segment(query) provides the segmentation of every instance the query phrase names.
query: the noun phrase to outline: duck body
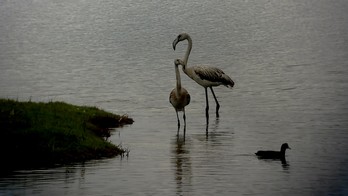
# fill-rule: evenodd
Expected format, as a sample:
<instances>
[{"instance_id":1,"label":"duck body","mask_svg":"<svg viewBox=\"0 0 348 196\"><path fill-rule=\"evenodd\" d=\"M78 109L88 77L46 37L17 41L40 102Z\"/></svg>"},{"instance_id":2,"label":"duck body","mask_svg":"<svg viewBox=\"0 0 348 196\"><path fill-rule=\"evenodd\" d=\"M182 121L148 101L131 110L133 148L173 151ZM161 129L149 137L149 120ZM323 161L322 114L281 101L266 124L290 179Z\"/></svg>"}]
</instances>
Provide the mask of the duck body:
<instances>
[{"instance_id":1,"label":"duck body","mask_svg":"<svg viewBox=\"0 0 348 196\"><path fill-rule=\"evenodd\" d=\"M281 152L277 151L259 151L255 153L259 158L268 159L278 159L285 158L285 152L283 155Z\"/></svg>"},{"instance_id":2,"label":"duck body","mask_svg":"<svg viewBox=\"0 0 348 196\"><path fill-rule=\"evenodd\" d=\"M287 143L285 143L281 145L281 150L279 151L269 151L271 150L263 151L258 151L255 153L259 158L264 159L285 159L285 153L286 149L291 149Z\"/></svg>"}]
</instances>

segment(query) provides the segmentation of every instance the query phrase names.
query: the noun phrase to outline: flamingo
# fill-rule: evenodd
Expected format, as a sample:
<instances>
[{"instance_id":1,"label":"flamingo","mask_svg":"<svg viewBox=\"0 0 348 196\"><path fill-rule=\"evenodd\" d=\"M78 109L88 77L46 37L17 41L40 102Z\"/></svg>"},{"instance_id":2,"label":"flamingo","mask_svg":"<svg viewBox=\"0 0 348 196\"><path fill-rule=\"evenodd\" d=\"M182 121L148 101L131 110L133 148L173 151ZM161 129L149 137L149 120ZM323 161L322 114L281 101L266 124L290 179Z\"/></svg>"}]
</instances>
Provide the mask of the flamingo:
<instances>
[{"instance_id":1,"label":"flamingo","mask_svg":"<svg viewBox=\"0 0 348 196\"><path fill-rule=\"evenodd\" d=\"M175 66L176 80L176 86L171 92L169 97L169 101L172 105L174 108L176 112L178 123L178 127L180 127L180 122L178 114L179 111L183 111L184 126L186 127L186 123L185 106L187 106L190 102L190 95L187 90L183 87L181 86L181 82L179 69L178 67L179 65L183 65L184 63L182 60L178 59L177 58L174 62Z\"/></svg>"},{"instance_id":2,"label":"flamingo","mask_svg":"<svg viewBox=\"0 0 348 196\"><path fill-rule=\"evenodd\" d=\"M176 45L180 42L186 40L188 41L188 46L184 58L182 66L183 72L193 80L195 81L205 89L206 103L206 117L208 123L209 113L208 93L207 90L209 86L216 103L216 116L219 117L219 112L220 105L216 97L212 87L222 85L231 88L234 86L234 81L220 69L216 67L207 66L203 65L199 65L187 67L187 63L192 47L192 40L188 33L180 33L177 37L173 42L173 49L175 50Z\"/></svg>"}]
</instances>

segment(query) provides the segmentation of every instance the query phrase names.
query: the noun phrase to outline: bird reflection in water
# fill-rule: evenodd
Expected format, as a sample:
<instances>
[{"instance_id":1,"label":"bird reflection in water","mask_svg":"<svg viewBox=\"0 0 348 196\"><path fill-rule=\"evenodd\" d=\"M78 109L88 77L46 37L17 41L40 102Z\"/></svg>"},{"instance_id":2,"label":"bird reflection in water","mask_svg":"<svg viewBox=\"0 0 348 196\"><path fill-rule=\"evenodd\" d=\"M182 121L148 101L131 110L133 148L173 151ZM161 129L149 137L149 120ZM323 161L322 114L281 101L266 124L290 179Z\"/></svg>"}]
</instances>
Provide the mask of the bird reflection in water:
<instances>
[{"instance_id":1,"label":"bird reflection in water","mask_svg":"<svg viewBox=\"0 0 348 196\"><path fill-rule=\"evenodd\" d=\"M283 169L289 169L290 164L289 163L286 159L287 158L283 158L282 157L281 162Z\"/></svg>"},{"instance_id":2,"label":"bird reflection in water","mask_svg":"<svg viewBox=\"0 0 348 196\"><path fill-rule=\"evenodd\" d=\"M183 132L181 140L182 138L183 142L185 142L186 132L186 124L183 128ZM177 138L179 141L180 137L180 126L178 126L177 129Z\"/></svg>"},{"instance_id":3,"label":"bird reflection in water","mask_svg":"<svg viewBox=\"0 0 348 196\"><path fill-rule=\"evenodd\" d=\"M178 134L174 140L173 138L172 147L172 161L174 168L174 174L175 180L177 187L176 187L178 196L179 195L181 195L185 192L190 192L190 190L185 190L191 187L192 181L192 175L193 177L191 164L190 153L188 147L185 143L185 134L181 135ZM184 128L184 133L185 131L185 126Z\"/></svg>"},{"instance_id":4,"label":"bird reflection in water","mask_svg":"<svg viewBox=\"0 0 348 196\"><path fill-rule=\"evenodd\" d=\"M212 130L210 131L212 132L216 131L218 129L219 123L219 117L216 117L214 122L215 123L211 125ZM209 135L209 119L210 118L206 117L206 139L208 139Z\"/></svg>"}]
</instances>

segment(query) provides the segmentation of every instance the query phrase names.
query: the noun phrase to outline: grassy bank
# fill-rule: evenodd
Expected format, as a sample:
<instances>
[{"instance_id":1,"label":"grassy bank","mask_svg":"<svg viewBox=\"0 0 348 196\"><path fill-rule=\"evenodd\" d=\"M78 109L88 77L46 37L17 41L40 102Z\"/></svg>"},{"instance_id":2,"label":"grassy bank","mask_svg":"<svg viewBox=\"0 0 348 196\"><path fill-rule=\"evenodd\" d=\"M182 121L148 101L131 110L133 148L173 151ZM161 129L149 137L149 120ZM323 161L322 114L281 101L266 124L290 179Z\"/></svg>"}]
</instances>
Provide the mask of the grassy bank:
<instances>
[{"instance_id":1,"label":"grassy bank","mask_svg":"<svg viewBox=\"0 0 348 196\"><path fill-rule=\"evenodd\" d=\"M61 164L100 158L105 157L112 157L124 153L124 150L105 140L106 137L110 136L110 128L122 126L126 124L132 124L133 120L125 116L116 115L99 109L95 107L77 106L61 102L38 103L30 102L21 102L10 100L0 99L0 154L1 158L0 165L0 170L11 170L11 169Z\"/></svg>"}]
</instances>

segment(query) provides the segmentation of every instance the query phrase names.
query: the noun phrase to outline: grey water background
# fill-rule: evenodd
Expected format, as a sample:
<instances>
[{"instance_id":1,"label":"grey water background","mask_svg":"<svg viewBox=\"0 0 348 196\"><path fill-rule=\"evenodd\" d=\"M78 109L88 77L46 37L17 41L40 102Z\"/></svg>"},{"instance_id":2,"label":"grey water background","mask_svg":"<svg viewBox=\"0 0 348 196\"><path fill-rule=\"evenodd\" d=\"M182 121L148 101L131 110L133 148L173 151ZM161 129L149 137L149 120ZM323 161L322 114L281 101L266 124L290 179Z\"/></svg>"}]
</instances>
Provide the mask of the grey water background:
<instances>
[{"instance_id":1,"label":"grey water background","mask_svg":"<svg viewBox=\"0 0 348 196\"><path fill-rule=\"evenodd\" d=\"M255 195L348 195L348 189L348 82L348 2L343 0L292 0L286 1L270 0L250 1L246 0L222 1L157 1L110 1L76 0L72 1L32 0L0 0L0 97L25 101L62 101L74 104L95 106L117 114L126 114L135 119L134 125L116 129L109 140L130 150L129 157L98 160L52 168L18 171L0 178L0 195ZM168 101L169 92L175 87L174 59L183 57L187 43L182 41L174 52L171 45L177 34L187 31L193 38L193 47L188 66L195 64L210 64L222 69L237 83L233 90L218 86L215 91L221 104L220 118L216 119L214 114L215 104L210 93L210 121L206 133L204 89L181 72L182 84L190 92L192 100L186 111L187 118L186 137L184 142L182 127L177 137L177 123L175 113ZM286 152L287 164L283 165L280 161L267 161L256 158L254 154L257 150L266 149L278 150L283 142L288 142L292 149Z\"/></svg>"}]
</instances>

